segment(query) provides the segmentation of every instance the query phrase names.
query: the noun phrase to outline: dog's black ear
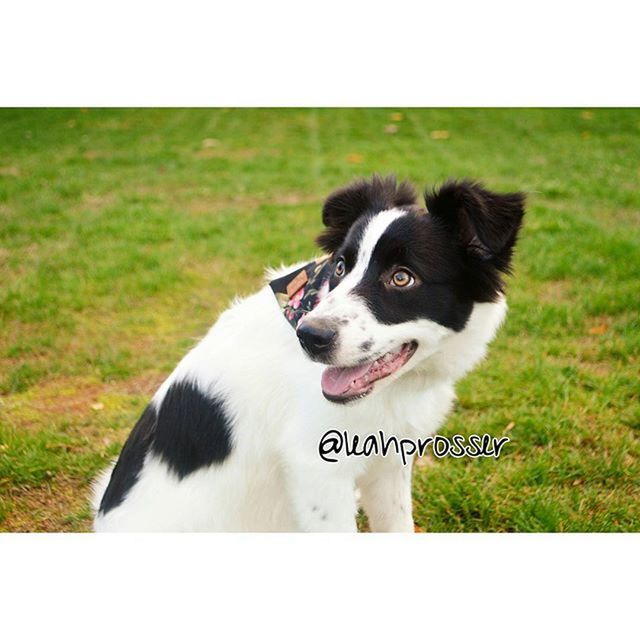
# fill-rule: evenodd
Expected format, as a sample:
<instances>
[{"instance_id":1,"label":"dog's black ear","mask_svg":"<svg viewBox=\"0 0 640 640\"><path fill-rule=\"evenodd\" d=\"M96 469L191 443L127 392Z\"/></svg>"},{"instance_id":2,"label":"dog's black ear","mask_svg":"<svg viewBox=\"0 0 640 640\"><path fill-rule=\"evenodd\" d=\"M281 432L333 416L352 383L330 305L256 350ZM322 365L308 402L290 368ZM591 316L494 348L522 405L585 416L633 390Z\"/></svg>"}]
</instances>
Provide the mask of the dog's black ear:
<instances>
[{"instance_id":1,"label":"dog's black ear","mask_svg":"<svg viewBox=\"0 0 640 640\"><path fill-rule=\"evenodd\" d=\"M499 194L487 190L480 184L468 180L458 181L448 181L438 190L429 191L424 195L428 212L443 221L456 235L458 241L469 257L485 262L489 262L500 271L505 273L509 272L513 250L523 218L525 195L519 192Z\"/></svg>"},{"instance_id":2,"label":"dog's black ear","mask_svg":"<svg viewBox=\"0 0 640 640\"><path fill-rule=\"evenodd\" d=\"M338 190L330 195L323 206L322 217L326 229L317 237L317 244L326 251L332 253L339 248L353 223L362 215L369 213L375 213L396 207L408 207L416 204L417 198L415 191L408 182L402 182L398 184L394 176L382 177L374 175L370 181L361 180Z\"/></svg>"}]
</instances>

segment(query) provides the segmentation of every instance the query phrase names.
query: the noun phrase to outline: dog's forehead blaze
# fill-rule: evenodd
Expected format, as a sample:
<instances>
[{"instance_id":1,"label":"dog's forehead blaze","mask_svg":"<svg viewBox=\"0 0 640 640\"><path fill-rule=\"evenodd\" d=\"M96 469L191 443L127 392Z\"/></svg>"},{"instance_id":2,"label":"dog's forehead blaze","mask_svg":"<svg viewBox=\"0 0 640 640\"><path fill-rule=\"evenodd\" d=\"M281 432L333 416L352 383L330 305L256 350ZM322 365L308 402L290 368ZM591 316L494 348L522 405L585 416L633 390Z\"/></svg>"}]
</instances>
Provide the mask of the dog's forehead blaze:
<instances>
[{"instance_id":1,"label":"dog's forehead blaze","mask_svg":"<svg viewBox=\"0 0 640 640\"><path fill-rule=\"evenodd\" d=\"M353 226L346 238L341 252L352 264L358 271L364 271L372 256L375 248L380 239L395 221L410 214L405 210L396 208L382 211L359 221Z\"/></svg>"},{"instance_id":2,"label":"dog's forehead blaze","mask_svg":"<svg viewBox=\"0 0 640 640\"><path fill-rule=\"evenodd\" d=\"M395 266L405 266L428 278L445 279L454 277L459 265L450 240L442 228L427 215L415 211L397 210L388 210L370 218L360 229L356 228L343 252L352 277L348 279L353 285L353 277L357 275L360 281L366 274L379 273Z\"/></svg>"},{"instance_id":3,"label":"dog's forehead blaze","mask_svg":"<svg viewBox=\"0 0 640 640\"><path fill-rule=\"evenodd\" d=\"M424 253L430 243L428 231L425 227L424 221L412 215L408 215L396 219L391 222L377 240L370 259L380 262L401 259L411 254L415 255Z\"/></svg>"}]
</instances>

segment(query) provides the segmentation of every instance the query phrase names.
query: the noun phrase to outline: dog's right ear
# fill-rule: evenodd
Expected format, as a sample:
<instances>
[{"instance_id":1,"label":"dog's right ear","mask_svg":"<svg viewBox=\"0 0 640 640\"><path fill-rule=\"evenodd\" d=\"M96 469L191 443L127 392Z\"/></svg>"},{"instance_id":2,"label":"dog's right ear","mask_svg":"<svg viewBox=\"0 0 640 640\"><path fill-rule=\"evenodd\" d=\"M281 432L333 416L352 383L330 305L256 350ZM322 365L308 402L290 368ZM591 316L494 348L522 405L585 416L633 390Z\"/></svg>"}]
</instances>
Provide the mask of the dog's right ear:
<instances>
[{"instance_id":1,"label":"dog's right ear","mask_svg":"<svg viewBox=\"0 0 640 640\"><path fill-rule=\"evenodd\" d=\"M326 228L317 238L318 245L327 252L332 253L340 247L352 225L361 216L367 214L373 214L396 207L405 207L415 205L417 201L417 196L412 186L407 182L398 183L394 175L383 178L375 174L370 181L361 180L340 189L331 194L327 199L323 207L322 216L323 222Z\"/></svg>"}]
</instances>

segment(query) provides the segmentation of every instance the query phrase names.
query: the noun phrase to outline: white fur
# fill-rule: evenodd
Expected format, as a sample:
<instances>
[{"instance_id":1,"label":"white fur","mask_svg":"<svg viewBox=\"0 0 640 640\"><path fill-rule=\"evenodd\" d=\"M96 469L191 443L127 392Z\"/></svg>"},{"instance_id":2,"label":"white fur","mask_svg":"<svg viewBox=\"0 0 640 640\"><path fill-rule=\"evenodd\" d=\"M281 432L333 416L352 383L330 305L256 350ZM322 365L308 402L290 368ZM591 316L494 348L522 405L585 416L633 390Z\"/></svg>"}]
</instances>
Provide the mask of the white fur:
<instances>
[{"instance_id":1,"label":"white fur","mask_svg":"<svg viewBox=\"0 0 640 640\"><path fill-rule=\"evenodd\" d=\"M347 366L355 358L356 346L366 339L374 339L373 356L409 340L418 340L420 346L411 360L398 372L378 383L372 395L348 405L333 404L322 396L320 380L324 365L308 360L268 285L224 312L199 344L189 352L158 390L152 401L158 407L171 383L189 377L204 391L224 396L233 421L232 452L222 464L205 467L180 480L161 461L149 453L137 482L120 505L94 518L96 531L355 531L356 488L374 531L412 531L411 502L411 473L398 458L341 458L337 464L324 462L318 455L319 438L329 429L346 429L352 434L369 434L381 429L388 435L413 438L430 436L441 426L454 399L454 383L480 360L506 314L506 301L502 296L494 303L476 304L464 329L457 333L425 319L396 325L380 325L351 291L363 274L377 239L402 212L393 210L377 215L366 229L355 269L309 315L344 317L350 321L341 330L340 365ZM94 506L98 506L110 474L108 470L97 483Z\"/></svg>"}]
</instances>

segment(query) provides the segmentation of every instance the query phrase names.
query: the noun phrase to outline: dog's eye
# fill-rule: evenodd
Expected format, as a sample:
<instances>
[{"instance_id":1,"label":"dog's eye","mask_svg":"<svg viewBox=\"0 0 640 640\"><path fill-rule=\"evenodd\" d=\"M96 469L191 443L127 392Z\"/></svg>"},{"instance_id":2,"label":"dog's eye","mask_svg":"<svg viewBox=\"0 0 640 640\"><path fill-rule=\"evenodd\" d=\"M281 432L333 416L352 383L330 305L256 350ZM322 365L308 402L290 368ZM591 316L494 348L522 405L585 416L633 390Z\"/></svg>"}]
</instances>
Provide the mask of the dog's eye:
<instances>
[{"instance_id":1,"label":"dog's eye","mask_svg":"<svg viewBox=\"0 0 640 640\"><path fill-rule=\"evenodd\" d=\"M340 259L336 264L335 270L334 272L336 277L340 278L344 276L346 269L345 263L343 259Z\"/></svg>"},{"instance_id":2,"label":"dog's eye","mask_svg":"<svg viewBox=\"0 0 640 640\"><path fill-rule=\"evenodd\" d=\"M411 286L415 283L415 279L412 274L407 271L403 269L399 269L393 273L390 282L391 286L403 288Z\"/></svg>"}]
</instances>

